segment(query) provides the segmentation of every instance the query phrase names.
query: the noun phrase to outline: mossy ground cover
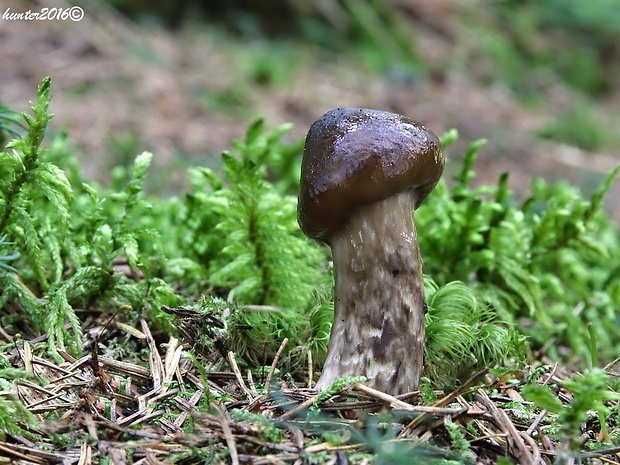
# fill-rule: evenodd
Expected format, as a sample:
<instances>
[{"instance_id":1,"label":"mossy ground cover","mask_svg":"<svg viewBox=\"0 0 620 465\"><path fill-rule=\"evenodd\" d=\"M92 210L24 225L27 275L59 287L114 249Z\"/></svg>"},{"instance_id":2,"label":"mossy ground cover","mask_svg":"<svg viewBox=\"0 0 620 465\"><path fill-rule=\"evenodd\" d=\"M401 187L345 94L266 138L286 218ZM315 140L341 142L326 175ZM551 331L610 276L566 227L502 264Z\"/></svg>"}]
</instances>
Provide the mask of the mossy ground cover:
<instances>
[{"instance_id":1,"label":"mossy ground cover","mask_svg":"<svg viewBox=\"0 0 620 465\"><path fill-rule=\"evenodd\" d=\"M484 141L472 142L451 187L442 182L416 214L426 266L427 321L426 374L419 391L396 398L365 388L362 378L344 379L320 395L311 389L324 356L332 313L332 279L328 251L303 237L296 224L296 170L301 144L282 142L287 125L271 130L258 119L222 158L222 170L191 169L192 190L180 198L147 196L143 187L154 154L139 153L130 167L115 169L113 185L105 189L83 178L63 138L46 139L51 82L47 77L40 85L30 112L22 116L3 108L0 198L0 290L2 351L0 413L4 433L0 454L13 461L34 462L130 463L156 461L179 463L409 463L422 459L435 463L550 463L556 461L616 461L618 384L615 368L619 338L616 311L620 302L617 274L620 250L616 226L602 210L602 201L619 168L613 171L589 199L570 185L535 182L526 199L516 200L503 175L494 186L472 187L476 154ZM441 137L448 152L458 134L450 132Z\"/></svg>"}]
</instances>

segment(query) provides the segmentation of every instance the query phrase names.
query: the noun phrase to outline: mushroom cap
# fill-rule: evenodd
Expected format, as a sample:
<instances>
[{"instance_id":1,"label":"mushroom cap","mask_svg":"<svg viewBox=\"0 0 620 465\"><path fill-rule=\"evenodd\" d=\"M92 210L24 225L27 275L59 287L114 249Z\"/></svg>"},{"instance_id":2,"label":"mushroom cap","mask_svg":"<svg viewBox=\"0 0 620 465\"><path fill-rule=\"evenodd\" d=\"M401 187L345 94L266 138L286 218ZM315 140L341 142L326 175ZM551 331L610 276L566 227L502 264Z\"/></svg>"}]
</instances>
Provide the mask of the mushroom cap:
<instances>
[{"instance_id":1,"label":"mushroom cap","mask_svg":"<svg viewBox=\"0 0 620 465\"><path fill-rule=\"evenodd\" d=\"M343 226L349 217L358 207L380 201L405 190L412 190L416 209L436 185L443 171L445 161L440 142L436 135L422 125L402 115L377 110L357 108L340 108L329 111L312 124L306 138L301 170L300 191L298 206L298 221L303 232L309 237L328 242L329 233Z\"/></svg>"}]
</instances>

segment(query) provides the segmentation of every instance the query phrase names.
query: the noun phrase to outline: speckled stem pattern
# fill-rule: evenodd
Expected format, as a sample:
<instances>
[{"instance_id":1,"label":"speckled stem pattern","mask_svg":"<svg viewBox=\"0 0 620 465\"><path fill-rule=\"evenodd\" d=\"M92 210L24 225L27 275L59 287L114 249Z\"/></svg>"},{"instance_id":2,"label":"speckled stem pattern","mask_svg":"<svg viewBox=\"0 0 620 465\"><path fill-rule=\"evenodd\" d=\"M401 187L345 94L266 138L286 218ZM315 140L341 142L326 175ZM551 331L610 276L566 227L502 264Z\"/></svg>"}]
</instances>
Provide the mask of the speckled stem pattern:
<instances>
[{"instance_id":1,"label":"speckled stem pattern","mask_svg":"<svg viewBox=\"0 0 620 465\"><path fill-rule=\"evenodd\" d=\"M363 375L368 378L366 385L393 395L417 389L423 366L423 351L425 334L424 319L426 308L423 286L422 264L413 217L415 198L411 192L404 192L380 202L362 207L342 229L330 236L336 278L335 297L335 313L326 362L317 384L317 389L326 389L339 377Z\"/></svg>"}]
</instances>

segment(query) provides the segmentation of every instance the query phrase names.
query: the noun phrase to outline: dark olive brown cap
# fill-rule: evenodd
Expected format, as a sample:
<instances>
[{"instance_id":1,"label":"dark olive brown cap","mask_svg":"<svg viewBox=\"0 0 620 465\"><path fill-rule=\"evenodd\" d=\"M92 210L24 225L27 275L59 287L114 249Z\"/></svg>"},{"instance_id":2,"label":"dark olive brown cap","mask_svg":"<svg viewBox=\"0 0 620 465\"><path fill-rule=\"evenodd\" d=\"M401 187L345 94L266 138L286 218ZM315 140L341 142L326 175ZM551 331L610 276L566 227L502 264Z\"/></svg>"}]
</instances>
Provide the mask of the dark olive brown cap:
<instances>
[{"instance_id":1,"label":"dark olive brown cap","mask_svg":"<svg viewBox=\"0 0 620 465\"><path fill-rule=\"evenodd\" d=\"M357 207L383 200L400 192L413 190L417 208L436 185L444 169L444 157L439 139L424 126L404 116L388 112L358 108L340 108L328 112L312 124L306 138L301 171L300 192L298 206L298 220L302 230L309 237L327 241L329 233L340 228Z\"/></svg>"}]
</instances>

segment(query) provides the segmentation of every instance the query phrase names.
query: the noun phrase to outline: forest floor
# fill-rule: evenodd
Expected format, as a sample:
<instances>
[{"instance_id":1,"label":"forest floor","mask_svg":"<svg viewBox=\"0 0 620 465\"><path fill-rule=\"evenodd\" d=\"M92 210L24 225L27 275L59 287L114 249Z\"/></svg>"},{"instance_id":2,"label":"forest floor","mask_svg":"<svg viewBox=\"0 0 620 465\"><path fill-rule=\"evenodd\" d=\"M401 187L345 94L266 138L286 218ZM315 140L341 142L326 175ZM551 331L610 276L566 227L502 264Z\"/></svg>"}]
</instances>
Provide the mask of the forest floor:
<instances>
[{"instance_id":1,"label":"forest floor","mask_svg":"<svg viewBox=\"0 0 620 465\"><path fill-rule=\"evenodd\" d=\"M149 367L115 359L96 351L77 359L61 351L65 361L59 366L36 351L35 345L46 337L20 342L5 354L13 365L49 381L44 387L24 379L17 382L15 390L30 412L43 417L51 412L61 421L47 421L28 430L38 436L11 434L0 438L0 462L20 465L94 463L161 465L184 464L323 465L427 463L441 465L471 464L490 465L494 463L540 465L556 463L620 464L620 446L610 444L609 435L616 438L617 428L601 429L595 411L589 417L578 440L585 451L576 456L570 453L568 440L560 435L548 411L536 409L520 395L520 389L534 374L542 385L556 386L570 378L572 374L552 363L534 373L512 373L500 377L488 375L487 369L475 374L452 391L413 392L394 397L353 381L331 396L273 378L271 369L265 389L256 390L252 376L243 377L232 356L233 371L209 372L207 377L198 372L189 359L181 356L183 346L172 336L166 344L157 345L146 321L138 327L92 327L88 333L102 338L97 342L104 346L112 332L126 333L128 345L139 342ZM557 398L563 405L573 400L570 391L557 388ZM455 433L462 426L467 433ZM276 355L271 367L279 363ZM422 402L423 395L433 397Z\"/></svg>"},{"instance_id":2,"label":"forest floor","mask_svg":"<svg viewBox=\"0 0 620 465\"><path fill-rule=\"evenodd\" d=\"M202 25L174 32L156 27L139 26L93 2L81 21L0 21L0 103L25 112L43 76L52 76L52 133L67 132L85 174L105 184L115 164L127 164L142 150L151 150L155 157L150 189L172 195L183 191L187 166L217 166L220 152L230 148L232 139L242 139L249 122L263 116L269 128L293 122L289 141L300 141L313 121L330 108L346 106L372 107L404 114L422 122L439 134L456 127L462 138L449 152L449 157L459 159L470 140L488 138L477 165L478 183L494 183L502 172L509 171L511 187L518 193L525 194L534 177L571 182L590 193L620 158L618 147L612 144L595 153L540 138L539 130L555 119L575 93L559 85L550 84L545 105L526 106L500 83L481 84L469 73L449 70L421 80L380 76L357 56L341 56L304 44L258 41L240 42ZM46 335L19 343L6 352L11 364L51 382L44 388L24 379L16 389L30 411L41 416L54 410L63 421L45 424L40 431L44 439L5 435L0 438L0 463L172 463L168 457L175 454L177 463L372 463L369 451L389 458L382 463L407 463L407 454L492 464L504 457L515 463L552 463L565 449L566 443L551 440L545 411L525 414L510 406L525 403L512 379L478 373L452 392L435 392L436 401L422 406L419 392L398 399L354 384L321 403L315 391L283 385L280 392L259 393L249 379L234 371L209 373L208 384L182 354L181 342L172 336L161 347L155 344L147 321L136 327L107 327L108 321L96 322L84 338L93 351L78 360L63 352L64 363L48 360L36 346ZM145 348L143 366L115 360L97 352L112 331L124 334L134 347ZM418 34L418 45L428 62L455 52L448 34ZM425 447L429 442L458 449L451 422L459 422L475 433L460 457L443 457L440 450ZM395 425L360 426L359 416L382 409L395 414ZM546 360L544 370L537 374L547 384L558 385L573 373ZM583 444L596 445L608 438L593 415L583 433ZM581 458L597 463L619 463L619 447L589 452ZM7 0L0 8L18 12L41 6L24 0ZM619 181L608 194L608 209L620 219ZM620 105L620 89L600 105L606 115L614 115ZM197 413L196 405L210 395L220 396L212 411ZM328 439L330 431L349 437L347 444L336 445ZM556 390L564 406L571 400L565 390ZM46 6L68 7L62 0L48 0ZM359 460L348 461L346 453L359 453ZM455 25L449 22L435 25L444 30ZM187 385L196 390L189 398ZM264 416L274 422L260 423Z\"/></svg>"}]
</instances>

